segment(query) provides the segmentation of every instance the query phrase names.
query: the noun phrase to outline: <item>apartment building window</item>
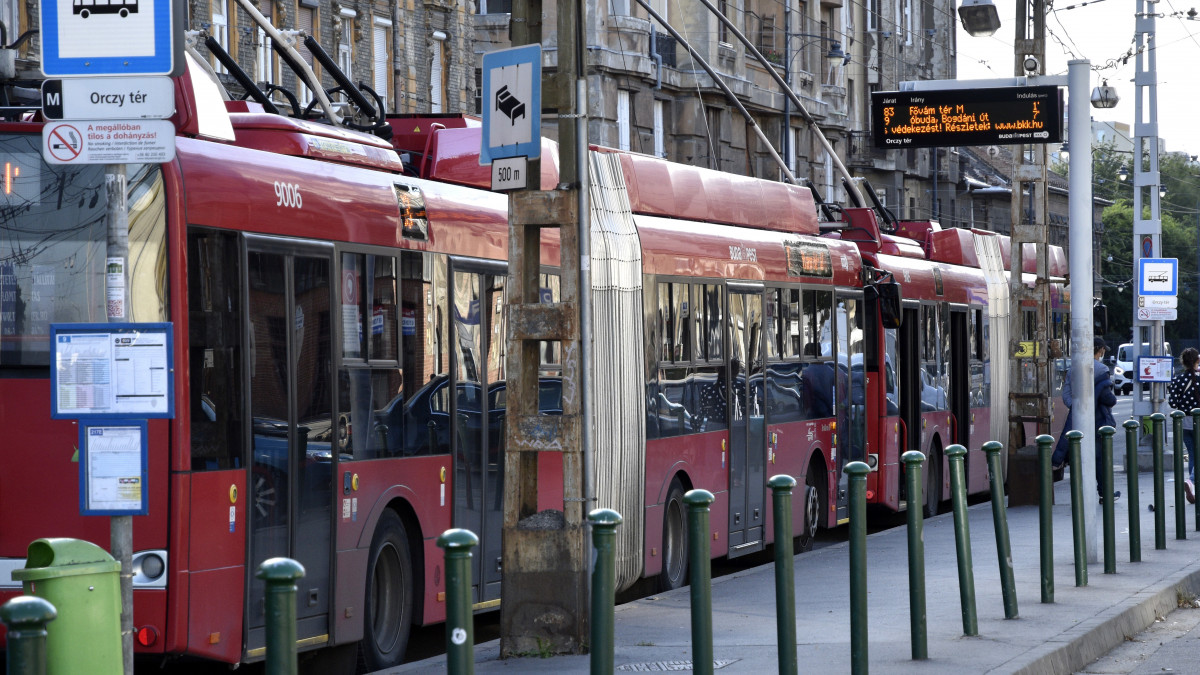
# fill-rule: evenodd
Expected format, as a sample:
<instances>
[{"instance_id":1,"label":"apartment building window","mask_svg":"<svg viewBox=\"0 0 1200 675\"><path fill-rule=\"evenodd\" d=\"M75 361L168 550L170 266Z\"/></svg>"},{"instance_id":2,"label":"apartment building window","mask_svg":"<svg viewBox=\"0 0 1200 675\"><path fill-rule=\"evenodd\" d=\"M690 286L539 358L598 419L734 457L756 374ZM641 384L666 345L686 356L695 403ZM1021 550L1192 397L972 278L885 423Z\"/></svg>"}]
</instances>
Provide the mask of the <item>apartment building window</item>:
<instances>
[{"instance_id":1,"label":"apartment building window","mask_svg":"<svg viewBox=\"0 0 1200 675\"><path fill-rule=\"evenodd\" d=\"M257 28L256 72L259 83L277 83L277 74L275 68L274 52L271 48L271 39L262 28Z\"/></svg>"},{"instance_id":2,"label":"apartment building window","mask_svg":"<svg viewBox=\"0 0 1200 675\"><path fill-rule=\"evenodd\" d=\"M512 0L480 0L478 4L480 14L498 14L511 13Z\"/></svg>"},{"instance_id":3,"label":"apartment building window","mask_svg":"<svg viewBox=\"0 0 1200 675\"><path fill-rule=\"evenodd\" d=\"M297 9L296 20L296 28L308 35L316 35L315 10L310 7L301 6ZM305 106L312 102L314 96L311 90L299 75L297 75L298 80L296 93L301 104ZM312 54L302 41L295 46L297 51L310 69L314 67L314 59Z\"/></svg>"},{"instance_id":4,"label":"apartment building window","mask_svg":"<svg viewBox=\"0 0 1200 675\"><path fill-rule=\"evenodd\" d=\"M631 150L630 92L626 90L618 90L617 109L616 116L618 135L618 149L625 151Z\"/></svg>"},{"instance_id":5,"label":"apartment building window","mask_svg":"<svg viewBox=\"0 0 1200 675\"><path fill-rule=\"evenodd\" d=\"M867 0L867 30L873 32L882 30L880 26L880 6L881 0Z\"/></svg>"},{"instance_id":6,"label":"apartment building window","mask_svg":"<svg viewBox=\"0 0 1200 675\"><path fill-rule=\"evenodd\" d=\"M664 105L664 101L656 100L653 107L654 111L654 155L657 157L666 157L665 144Z\"/></svg>"},{"instance_id":7,"label":"apartment building window","mask_svg":"<svg viewBox=\"0 0 1200 675\"><path fill-rule=\"evenodd\" d=\"M913 36L912 13L912 0L903 0L903 26L905 45L911 45Z\"/></svg>"},{"instance_id":8,"label":"apartment building window","mask_svg":"<svg viewBox=\"0 0 1200 675\"><path fill-rule=\"evenodd\" d=\"M718 21L718 39L720 42L729 43L729 38L727 26L722 22ZM721 15L728 17L728 4L727 0L718 0L718 9Z\"/></svg>"},{"instance_id":9,"label":"apartment building window","mask_svg":"<svg viewBox=\"0 0 1200 675\"><path fill-rule=\"evenodd\" d=\"M790 163L789 168L798 181L804 179L801 175L800 146L802 135L800 129L794 127L789 130L790 139Z\"/></svg>"},{"instance_id":10,"label":"apartment building window","mask_svg":"<svg viewBox=\"0 0 1200 675\"><path fill-rule=\"evenodd\" d=\"M706 130L708 145L708 162L709 168L720 170L721 166L720 128L721 120L721 109L714 107L707 107L705 111Z\"/></svg>"},{"instance_id":11,"label":"apartment building window","mask_svg":"<svg viewBox=\"0 0 1200 675\"><path fill-rule=\"evenodd\" d=\"M229 8L229 0L212 0L212 29L211 34L226 53L230 53L228 24ZM212 62L217 73L227 73L226 67L214 58ZM6 23L10 26L16 24Z\"/></svg>"},{"instance_id":12,"label":"apartment building window","mask_svg":"<svg viewBox=\"0 0 1200 675\"><path fill-rule=\"evenodd\" d=\"M353 29L357 11L343 7L340 12L341 26L338 43L338 64L340 69L353 80Z\"/></svg>"},{"instance_id":13,"label":"apartment building window","mask_svg":"<svg viewBox=\"0 0 1200 675\"><path fill-rule=\"evenodd\" d=\"M386 106L390 106L391 76L391 59L392 49L391 44L392 22L388 19L378 16L373 16L373 41L372 45L373 63L373 87L375 91L384 102Z\"/></svg>"},{"instance_id":14,"label":"apartment building window","mask_svg":"<svg viewBox=\"0 0 1200 675\"><path fill-rule=\"evenodd\" d=\"M430 45L431 58L430 73L430 113L442 113L444 108L444 42L448 35L441 31L434 31Z\"/></svg>"}]
</instances>

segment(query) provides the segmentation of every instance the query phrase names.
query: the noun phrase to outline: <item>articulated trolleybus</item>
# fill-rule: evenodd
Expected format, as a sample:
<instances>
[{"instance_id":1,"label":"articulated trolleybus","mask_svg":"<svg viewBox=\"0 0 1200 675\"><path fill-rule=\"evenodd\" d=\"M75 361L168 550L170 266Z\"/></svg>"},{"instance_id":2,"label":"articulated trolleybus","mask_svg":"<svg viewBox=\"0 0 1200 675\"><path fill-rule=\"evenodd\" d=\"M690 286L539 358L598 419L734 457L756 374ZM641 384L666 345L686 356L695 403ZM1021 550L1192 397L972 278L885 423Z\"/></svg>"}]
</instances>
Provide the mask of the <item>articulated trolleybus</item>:
<instances>
[{"instance_id":1,"label":"articulated trolleybus","mask_svg":"<svg viewBox=\"0 0 1200 675\"><path fill-rule=\"evenodd\" d=\"M267 111L257 102L221 101L212 71L192 58L176 83L176 160L128 168L130 321L172 323L176 418L149 420L148 515L134 517L134 620L138 653L193 655L233 664L264 658L264 588L253 572L267 558L288 555L308 571L299 584L297 639L302 650L344 646L373 670L402 662L412 626L444 621L445 576L435 538L449 527L466 527L482 537L472 569L476 609L499 605L505 387L506 197L482 189L478 121L389 118L396 134L373 135ZM955 440L969 444L970 490L985 490L981 442L1004 437L1007 243L995 235L904 222L885 234L873 210L847 207L835 222L821 224L809 189L683 166L644 156L593 149L593 277L596 336L596 504L625 514L618 551L621 587L645 577L673 589L688 575L681 496L692 487L715 493L710 554L735 558L772 542L766 479L777 472L796 476L804 487L792 518L801 544L847 518L846 461L869 461L873 501L901 508L900 451L916 447L933 457L928 510L949 496L941 450ZM0 602L21 592L10 576L35 538L76 536L108 548L109 518L79 515L76 421L51 418L50 324L105 322L106 196L103 166L49 165L41 159L41 122L0 122L5 177L0 234L0 451ZM541 413L561 413L561 369L557 344L542 349ZM561 462L544 452L539 509L562 509ZM557 239L542 238L542 297L558 300ZM554 164L546 157L541 184L555 185Z\"/></svg>"}]
</instances>

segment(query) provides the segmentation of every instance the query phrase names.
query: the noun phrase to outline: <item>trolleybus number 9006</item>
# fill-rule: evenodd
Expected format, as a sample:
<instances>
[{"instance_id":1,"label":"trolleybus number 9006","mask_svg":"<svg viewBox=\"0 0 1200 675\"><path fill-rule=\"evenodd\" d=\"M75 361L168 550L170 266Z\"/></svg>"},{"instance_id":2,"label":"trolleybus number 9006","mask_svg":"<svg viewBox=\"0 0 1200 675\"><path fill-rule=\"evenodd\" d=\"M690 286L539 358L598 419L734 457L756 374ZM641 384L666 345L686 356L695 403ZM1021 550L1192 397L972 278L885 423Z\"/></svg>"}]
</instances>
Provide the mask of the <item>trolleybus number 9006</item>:
<instances>
[{"instance_id":1,"label":"trolleybus number 9006","mask_svg":"<svg viewBox=\"0 0 1200 675\"><path fill-rule=\"evenodd\" d=\"M302 198L298 184L294 184L276 181L274 183L274 191L277 198L277 206L282 206L294 208L302 208Z\"/></svg>"}]
</instances>

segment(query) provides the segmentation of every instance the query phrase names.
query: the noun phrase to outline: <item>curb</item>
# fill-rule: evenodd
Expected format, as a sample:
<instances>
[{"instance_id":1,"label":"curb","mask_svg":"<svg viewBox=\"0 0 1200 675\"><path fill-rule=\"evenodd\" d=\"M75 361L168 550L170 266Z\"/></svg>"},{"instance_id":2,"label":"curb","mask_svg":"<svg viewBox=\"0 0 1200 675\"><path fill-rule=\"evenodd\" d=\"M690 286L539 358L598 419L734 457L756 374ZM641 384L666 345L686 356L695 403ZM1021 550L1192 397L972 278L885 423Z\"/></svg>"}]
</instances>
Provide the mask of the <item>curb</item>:
<instances>
[{"instance_id":1,"label":"curb","mask_svg":"<svg viewBox=\"0 0 1200 675\"><path fill-rule=\"evenodd\" d=\"M1096 617L1077 626L1064 633L1063 639L1045 643L1040 650L1044 653L1031 656L1022 664L1010 663L991 672L1009 672L1021 675L1040 675L1046 673L1072 673L1080 670L1123 643L1128 636L1135 635L1153 624L1157 617L1163 617L1178 608L1178 593L1183 592L1193 593L1200 588L1200 569L1156 592L1147 590L1142 593L1146 597L1135 605L1124 609L1112 608L1106 617Z\"/></svg>"}]
</instances>

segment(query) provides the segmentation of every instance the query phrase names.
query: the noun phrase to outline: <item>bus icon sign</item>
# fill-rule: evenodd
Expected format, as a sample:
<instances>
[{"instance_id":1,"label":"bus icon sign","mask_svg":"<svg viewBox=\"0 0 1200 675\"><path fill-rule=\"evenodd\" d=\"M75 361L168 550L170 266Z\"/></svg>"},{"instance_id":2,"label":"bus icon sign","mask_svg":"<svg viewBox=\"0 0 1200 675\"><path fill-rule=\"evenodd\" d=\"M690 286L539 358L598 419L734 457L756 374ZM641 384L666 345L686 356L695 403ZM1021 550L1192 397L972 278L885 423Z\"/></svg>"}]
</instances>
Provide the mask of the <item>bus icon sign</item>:
<instances>
[{"instance_id":1,"label":"bus icon sign","mask_svg":"<svg viewBox=\"0 0 1200 675\"><path fill-rule=\"evenodd\" d=\"M183 71L183 5L176 0L74 0L68 1L41 0L39 7L41 30L41 62L43 72L47 78L122 75L154 75L177 76Z\"/></svg>"},{"instance_id":2,"label":"bus icon sign","mask_svg":"<svg viewBox=\"0 0 1200 675\"><path fill-rule=\"evenodd\" d=\"M1177 295L1178 278L1178 260L1174 258L1139 258L1138 263L1138 294L1144 296L1172 296Z\"/></svg>"}]
</instances>

